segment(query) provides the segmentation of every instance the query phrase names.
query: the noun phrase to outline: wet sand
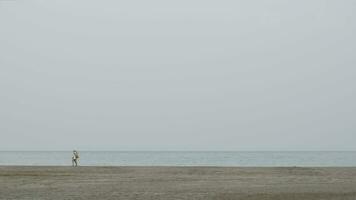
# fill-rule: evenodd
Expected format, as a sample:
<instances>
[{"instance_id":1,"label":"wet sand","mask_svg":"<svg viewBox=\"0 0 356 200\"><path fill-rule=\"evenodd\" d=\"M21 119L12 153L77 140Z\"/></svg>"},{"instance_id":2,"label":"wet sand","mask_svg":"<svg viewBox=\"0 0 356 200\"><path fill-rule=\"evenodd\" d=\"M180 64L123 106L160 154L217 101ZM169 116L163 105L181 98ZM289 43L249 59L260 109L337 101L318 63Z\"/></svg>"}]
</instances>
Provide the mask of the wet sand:
<instances>
[{"instance_id":1,"label":"wet sand","mask_svg":"<svg viewBox=\"0 0 356 200\"><path fill-rule=\"evenodd\" d=\"M34 167L12 166L0 166L0 199L34 199L38 200L45 199L84 199L88 200L105 199L116 199L125 200L129 199L158 200L207 200L211 199L222 200L248 199L253 200L356 200L356 168L254 168L222 167L76 167Z\"/></svg>"}]
</instances>

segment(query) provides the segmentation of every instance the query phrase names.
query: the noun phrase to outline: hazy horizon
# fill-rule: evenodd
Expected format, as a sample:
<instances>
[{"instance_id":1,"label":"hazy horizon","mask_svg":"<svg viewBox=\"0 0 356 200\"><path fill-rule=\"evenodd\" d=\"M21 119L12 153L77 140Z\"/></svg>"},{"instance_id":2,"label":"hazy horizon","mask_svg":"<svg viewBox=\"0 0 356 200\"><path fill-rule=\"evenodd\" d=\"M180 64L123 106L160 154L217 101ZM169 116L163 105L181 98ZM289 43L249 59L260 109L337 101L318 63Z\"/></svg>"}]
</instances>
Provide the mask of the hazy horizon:
<instances>
[{"instance_id":1,"label":"hazy horizon","mask_svg":"<svg viewBox=\"0 0 356 200\"><path fill-rule=\"evenodd\" d=\"M0 0L0 151L23 150L61 150L170 151L356 151L356 37L356 1L349 0L333 1L323 0L307 1L269 0L241 1L224 0L220 1L186 0L171 2L161 0L120 2L111 0L45 1L40 0L16 1Z\"/></svg>"}]
</instances>

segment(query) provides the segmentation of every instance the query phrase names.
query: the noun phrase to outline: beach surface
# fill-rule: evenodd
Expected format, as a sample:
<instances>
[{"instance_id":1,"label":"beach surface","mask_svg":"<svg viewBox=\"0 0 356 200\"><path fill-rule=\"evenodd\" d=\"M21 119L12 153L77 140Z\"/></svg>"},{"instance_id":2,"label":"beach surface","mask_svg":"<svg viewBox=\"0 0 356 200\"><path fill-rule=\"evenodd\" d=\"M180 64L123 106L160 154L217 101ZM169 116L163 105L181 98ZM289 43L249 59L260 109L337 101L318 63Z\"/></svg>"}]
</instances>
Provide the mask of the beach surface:
<instances>
[{"instance_id":1,"label":"beach surface","mask_svg":"<svg viewBox=\"0 0 356 200\"><path fill-rule=\"evenodd\" d=\"M356 200L356 168L301 168L297 167L265 168L214 167L68 167L0 166L0 199L34 199L38 200L47 199L84 199L88 200L105 199L115 199L126 200L130 199L157 200L207 200L211 199L222 200L248 199L255 200Z\"/></svg>"}]
</instances>

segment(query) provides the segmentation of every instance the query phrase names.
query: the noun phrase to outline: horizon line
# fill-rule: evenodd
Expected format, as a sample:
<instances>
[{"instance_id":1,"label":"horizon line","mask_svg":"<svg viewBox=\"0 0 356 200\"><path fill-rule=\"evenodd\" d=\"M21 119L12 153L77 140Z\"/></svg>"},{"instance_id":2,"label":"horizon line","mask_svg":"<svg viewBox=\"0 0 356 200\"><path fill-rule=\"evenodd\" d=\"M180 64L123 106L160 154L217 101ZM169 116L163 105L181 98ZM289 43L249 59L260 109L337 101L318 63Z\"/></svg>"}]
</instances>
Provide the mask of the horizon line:
<instances>
[{"instance_id":1,"label":"horizon line","mask_svg":"<svg viewBox=\"0 0 356 200\"><path fill-rule=\"evenodd\" d=\"M82 150L75 149L82 152L356 152L356 150L84 150L86 149ZM74 148L70 150L0 150L0 152L70 152L74 150Z\"/></svg>"}]
</instances>

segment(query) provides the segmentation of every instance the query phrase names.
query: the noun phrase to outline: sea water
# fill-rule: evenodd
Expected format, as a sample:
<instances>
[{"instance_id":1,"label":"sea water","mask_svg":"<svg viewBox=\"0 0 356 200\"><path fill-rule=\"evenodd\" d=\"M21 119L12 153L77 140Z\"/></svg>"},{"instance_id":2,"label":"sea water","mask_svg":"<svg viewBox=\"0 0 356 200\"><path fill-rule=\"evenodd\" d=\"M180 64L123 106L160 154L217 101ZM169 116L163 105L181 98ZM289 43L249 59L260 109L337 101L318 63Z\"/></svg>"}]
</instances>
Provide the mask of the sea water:
<instances>
[{"instance_id":1,"label":"sea water","mask_svg":"<svg viewBox=\"0 0 356 200\"><path fill-rule=\"evenodd\" d=\"M292 166L309 167L314 166L327 167L340 166L345 167L356 166L356 151L340 152L250 152L230 152L212 151L190 152L182 151L122 151L80 151L80 165L85 166L255 166L259 167L278 166ZM45 166L66 166L71 165L72 151L0 151L0 165L14 165Z\"/></svg>"}]
</instances>

